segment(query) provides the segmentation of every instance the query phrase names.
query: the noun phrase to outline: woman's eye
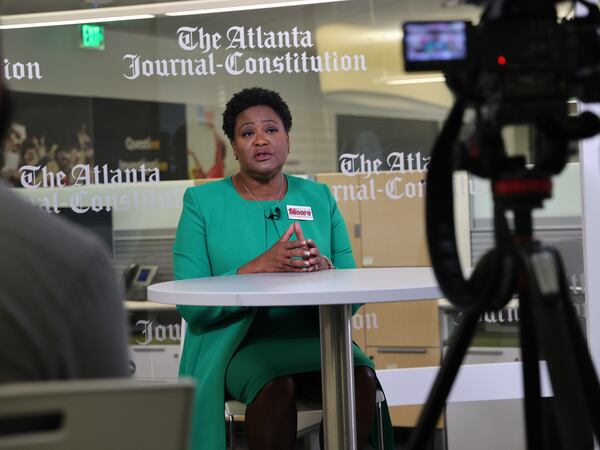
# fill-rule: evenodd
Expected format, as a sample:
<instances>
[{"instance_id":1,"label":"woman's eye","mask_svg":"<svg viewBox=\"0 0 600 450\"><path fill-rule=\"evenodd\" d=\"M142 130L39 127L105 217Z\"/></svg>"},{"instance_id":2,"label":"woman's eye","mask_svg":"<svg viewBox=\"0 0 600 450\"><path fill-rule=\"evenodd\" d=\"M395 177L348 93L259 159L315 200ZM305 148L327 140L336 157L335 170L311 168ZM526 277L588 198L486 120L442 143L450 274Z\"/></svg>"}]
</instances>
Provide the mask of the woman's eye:
<instances>
[{"instance_id":1,"label":"woman's eye","mask_svg":"<svg viewBox=\"0 0 600 450\"><path fill-rule=\"evenodd\" d=\"M276 128L268 128L266 131L267 133L272 134L276 133L279 130Z\"/></svg>"},{"instance_id":2,"label":"woman's eye","mask_svg":"<svg viewBox=\"0 0 600 450\"><path fill-rule=\"evenodd\" d=\"M253 131L249 130L245 131L242 131L241 134L242 137L247 137L252 135L253 133Z\"/></svg>"}]
</instances>

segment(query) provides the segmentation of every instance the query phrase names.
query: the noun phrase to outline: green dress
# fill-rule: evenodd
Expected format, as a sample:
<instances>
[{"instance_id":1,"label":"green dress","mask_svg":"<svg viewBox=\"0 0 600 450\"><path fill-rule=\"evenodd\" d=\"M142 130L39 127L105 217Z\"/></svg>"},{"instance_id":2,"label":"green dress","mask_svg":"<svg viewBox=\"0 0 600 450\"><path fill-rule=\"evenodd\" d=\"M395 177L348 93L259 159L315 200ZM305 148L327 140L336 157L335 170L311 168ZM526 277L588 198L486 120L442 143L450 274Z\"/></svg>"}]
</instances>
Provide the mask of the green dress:
<instances>
[{"instance_id":1,"label":"green dress","mask_svg":"<svg viewBox=\"0 0 600 450\"><path fill-rule=\"evenodd\" d=\"M273 308L178 306L179 311L188 324L180 367L180 376L193 376L196 381L196 398L192 428L192 450L226 450L223 405L227 394L249 403L266 382L280 375L320 370L320 355L318 333L318 306ZM174 273L176 279L182 279L235 274L237 269L271 247L295 220L288 218L286 206L310 206L314 220L299 221L305 237L313 239L323 254L329 256L335 266L342 269L355 267L349 239L343 219L327 186L304 179L286 175L289 190L281 201L255 201L242 198L233 185L231 177L188 189L184 196L184 204L174 244ZM353 351L356 364L375 368L367 356L354 344ZM278 206L282 212L279 220L265 219ZM298 276L306 276L309 283L311 272ZM298 358L289 358L290 353Z\"/></svg>"}]
</instances>

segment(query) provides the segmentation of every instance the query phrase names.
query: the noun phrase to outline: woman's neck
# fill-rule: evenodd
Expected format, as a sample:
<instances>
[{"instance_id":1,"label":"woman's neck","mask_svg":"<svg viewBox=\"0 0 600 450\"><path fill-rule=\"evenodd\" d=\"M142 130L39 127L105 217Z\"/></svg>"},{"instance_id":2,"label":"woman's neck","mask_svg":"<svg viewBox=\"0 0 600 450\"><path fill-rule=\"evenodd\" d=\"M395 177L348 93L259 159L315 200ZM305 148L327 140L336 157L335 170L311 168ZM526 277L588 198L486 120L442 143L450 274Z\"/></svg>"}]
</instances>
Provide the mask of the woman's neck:
<instances>
[{"instance_id":1,"label":"woman's neck","mask_svg":"<svg viewBox=\"0 0 600 450\"><path fill-rule=\"evenodd\" d=\"M238 191L244 198L252 200L280 200L284 195L286 187L286 179L282 172L279 172L275 175L269 178L260 179L241 172L239 172L232 177L234 185Z\"/></svg>"}]
</instances>

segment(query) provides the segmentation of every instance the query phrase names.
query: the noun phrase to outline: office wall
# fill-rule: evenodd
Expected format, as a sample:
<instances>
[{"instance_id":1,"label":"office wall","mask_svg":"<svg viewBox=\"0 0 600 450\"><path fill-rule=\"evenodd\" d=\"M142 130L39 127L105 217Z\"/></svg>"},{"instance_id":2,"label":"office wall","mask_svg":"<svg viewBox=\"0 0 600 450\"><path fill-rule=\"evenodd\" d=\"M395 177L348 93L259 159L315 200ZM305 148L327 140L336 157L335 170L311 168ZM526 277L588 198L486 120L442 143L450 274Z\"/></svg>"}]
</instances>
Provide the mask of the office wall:
<instances>
[{"instance_id":1,"label":"office wall","mask_svg":"<svg viewBox=\"0 0 600 450\"><path fill-rule=\"evenodd\" d=\"M400 62L399 24L402 19L402 7L396 8L393 25L367 23L357 26L343 24L350 19L342 15L337 21L333 14L326 14L330 6L294 8L296 14L270 13L265 20L257 13L217 15L182 18L164 18L148 21L106 24L106 48L102 51L79 48L78 26L49 27L18 30L6 30L1 33L4 57L13 64L17 62L35 62L39 64L42 79L6 80L9 88L24 92L176 103L213 109L218 117L230 95L243 87L261 85L281 92L293 111L292 150L287 169L294 173L336 172L338 166L335 156L335 118L336 114L373 115L387 117L422 118L441 121L452 98L443 83L420 86L393 86L385 83L386 79L404 75ZM223 34L229 27L242 24L278 30L311 29L315 52L336 51L341 54L365 55L367 71L241 76L221 75L198 77L140 77L131 81L123 76L130 73L125 55L138 55L143 59L199 57L201 52L188 52L181 49L177 40L177 29L181 26L197 26ZM274 53L269 50L245 50L249 57ZM231 51L220 49L214 53L216 59ZM389 67L381 65L382 61L394 61ZM227 163L234 164L229 151ZM365 40L368 34L379 38ZM360 22L361 15L352 19ZM357 6L360 15L365 13ZM381 7L375 3L375 11Z\"/></svg>"}]
</instances>

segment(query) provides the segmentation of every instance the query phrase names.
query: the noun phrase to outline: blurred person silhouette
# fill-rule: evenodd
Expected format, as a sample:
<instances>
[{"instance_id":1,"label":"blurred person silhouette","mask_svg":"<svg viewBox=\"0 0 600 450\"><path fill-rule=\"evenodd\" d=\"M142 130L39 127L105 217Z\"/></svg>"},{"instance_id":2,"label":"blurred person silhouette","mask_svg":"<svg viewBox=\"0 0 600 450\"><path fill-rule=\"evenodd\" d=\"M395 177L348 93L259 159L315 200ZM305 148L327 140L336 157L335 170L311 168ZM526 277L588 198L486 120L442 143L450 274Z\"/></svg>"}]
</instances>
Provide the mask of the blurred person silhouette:
<instances>
[{"instance_id":1,"label":"blurred person silhouette","mask_svg":"<svg viewBox=\"0 0 600 450\"><path fill-rule=\"evenodd\" d=\"M20 158L19 167L24 165L28 165L32 166L41 165L41 160L40 153L37 147L32 140L26 139L23 143L20 150Z\"/></svg>"},{"instance_id":2,"label":"blurred person silhouette","mask_svg":"<svg viewBox=\"0 0 600 450\"><path fill-rule=\"evenodd\" d=\"M116 377L128 377L127 334L126 318L122 303L123 296L106 249L99 239L84 229L51 215L25 202L0 181L0 338L3 344L0 348L0 382ZM10 116L10 101L6 90L0 85L0 132L6 134ZM0 152L0 169L4 163Z\"/></svg>"},{"instance_id":3,"label":"blurred person silhouette","mask_svg":"<svg viewBox=\"0 0 600 450\"><path fill-rule=\"evenodd\" d=\"M3 144L0 153L3 163L0 169L0 177L13 185L18 185L18 172L21 149L21 145L25 138L23 137L24 127L12 123L7 129L7 124L2 124L4 128L2 129L3 137L2 142Z\"/></svg>"}]
</instances>

